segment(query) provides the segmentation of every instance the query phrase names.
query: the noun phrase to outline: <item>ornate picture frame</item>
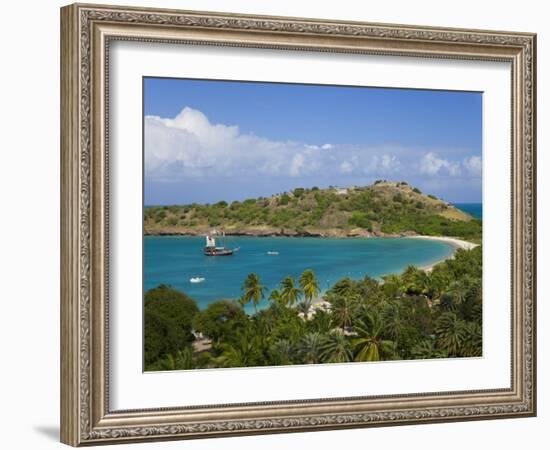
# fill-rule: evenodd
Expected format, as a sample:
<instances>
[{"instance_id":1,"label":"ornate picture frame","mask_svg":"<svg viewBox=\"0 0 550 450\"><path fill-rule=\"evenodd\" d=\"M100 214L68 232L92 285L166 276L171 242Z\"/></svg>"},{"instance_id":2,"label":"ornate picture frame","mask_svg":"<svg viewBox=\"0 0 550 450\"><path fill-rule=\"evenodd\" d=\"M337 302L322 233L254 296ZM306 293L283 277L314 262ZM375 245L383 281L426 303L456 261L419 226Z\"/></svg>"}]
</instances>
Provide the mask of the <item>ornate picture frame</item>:
<instances>
[{"instance_id":1,"label":"ornate picture frame","mask_svg":"<svg viewBox=\"0 0 550 450\"><path fill-rule=\"evenodd\" d=\"M534 416L536 412L536 115L536 35L528 33L407 26L278 17L75 4L61 8L61 387L61 441L73 446L270 433L308 431L361 427ZM118 40L143 42L199 44L217 46L452 59L468 61L504 61L511 64L512 132L512 221L511 386L506 389L495 389L382 396L302 400L191 407L114 411L110 408L109 371L109 152L108 69L111 43Z\"/></svg>"}]
</instances>

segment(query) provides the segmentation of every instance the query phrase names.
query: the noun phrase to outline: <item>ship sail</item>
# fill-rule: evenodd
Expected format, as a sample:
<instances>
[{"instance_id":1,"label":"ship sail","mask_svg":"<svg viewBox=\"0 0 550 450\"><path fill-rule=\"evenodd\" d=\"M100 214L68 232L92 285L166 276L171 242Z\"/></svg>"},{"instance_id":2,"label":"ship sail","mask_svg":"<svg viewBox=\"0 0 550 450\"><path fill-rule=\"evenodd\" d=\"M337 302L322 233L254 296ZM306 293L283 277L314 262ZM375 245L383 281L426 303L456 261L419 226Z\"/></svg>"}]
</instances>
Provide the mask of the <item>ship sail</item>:
<instances>
[{"instance_id":1,"label":"ship sail","mask_svg":"<svg viewBox=\"0 0 550 450\"><path fill-rule=\"evenodd\" d=\"M215 242L215 238L209 235L207 235L206 238L206 247L208 247L215 248L216 244Z\"/></svg>"}]
</instances>

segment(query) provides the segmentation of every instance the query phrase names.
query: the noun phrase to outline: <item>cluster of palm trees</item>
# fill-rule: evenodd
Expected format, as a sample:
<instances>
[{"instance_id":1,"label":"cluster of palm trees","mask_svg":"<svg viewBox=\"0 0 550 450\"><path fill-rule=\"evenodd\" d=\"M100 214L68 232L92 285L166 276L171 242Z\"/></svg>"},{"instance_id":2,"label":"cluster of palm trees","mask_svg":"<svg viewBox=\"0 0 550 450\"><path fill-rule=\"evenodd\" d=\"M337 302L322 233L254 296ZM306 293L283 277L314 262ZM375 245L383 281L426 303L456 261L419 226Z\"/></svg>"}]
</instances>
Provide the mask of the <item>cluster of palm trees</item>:
<instances>
[{"instance_id":1,"label":"cluster of palm trees","mask_svg":"<svg viewBox=\"0 0 550 450\"><path fill-rule=\"evenodd\" d=\"M363 280L341 279L322 297L331 305L328 310L317 310L309 316L311 301L320 294L319 284L312 270L305 270L297 281L290 276L285 277L278 288L267 294L257 274L250 274L244 282L241 304L252 302L255 306L266 297L272 302L272 306L255 314L255 322L271 320L271 324L263 335L263 347L268 349L266 358L273 364L283 364L360 361L471 356L481 356L482 343L481 320L481 248L475 250L458 252L455 258L439 265L430 272L410 266L402 274L385 276L381 282L367 277ZM295 329L280 337L270 336L280 320L292 322ZM280 313L281 309L303 312L301 322L293 322Z\"/></svg>"},{"instance_id":2,"label":"cluster of palm trees","mask_svg":"<svg viewBox=\"0 0 550 450\"><path fill-rule=\"evenodd\" d=\"M320 293L319 283L314 272L307 268L300 276L297 284L295 279L289 275L282 280L279 288L272 290L268 296L268 300L286 307L299 306L299 310L308 312L312 302ZM243 293L238 302L243 306L251 302L257 313L257 306L265 297L266 287L262 285L259 276L254 273L250 273L245 280L242 287ZM302 297L305 299L300 303Z\"/></svg>"},{"instance_id":3,"label":"cluster of palm trees","mask_svg":"<svg viewBox=\"0 0 550 450\"><path fill-rule=\"evenodd\" d=\"M225 300L210 304L206 309L198 312L193 321L193 328L212 340L211 348L198 351L184 349L156 365L162 368L242 367L346 362L482 356L482 323L481 246L474 249L457 251L454 258L439 264L429 272L410 266L402 274L385 276L382 280L366 277L361 280L341 279L322 295L329 307L311 309L312 302L320 296L319 283L313 271L307 269L297 278L286 276L277 288L269 291L256 273L250 273L243 282L242 297L236 302ZM251 303L254 307L254 314L247 314L243 306ZM270 302L261 308L257 307L266 299Z\"/></svg>"}]
</instances>

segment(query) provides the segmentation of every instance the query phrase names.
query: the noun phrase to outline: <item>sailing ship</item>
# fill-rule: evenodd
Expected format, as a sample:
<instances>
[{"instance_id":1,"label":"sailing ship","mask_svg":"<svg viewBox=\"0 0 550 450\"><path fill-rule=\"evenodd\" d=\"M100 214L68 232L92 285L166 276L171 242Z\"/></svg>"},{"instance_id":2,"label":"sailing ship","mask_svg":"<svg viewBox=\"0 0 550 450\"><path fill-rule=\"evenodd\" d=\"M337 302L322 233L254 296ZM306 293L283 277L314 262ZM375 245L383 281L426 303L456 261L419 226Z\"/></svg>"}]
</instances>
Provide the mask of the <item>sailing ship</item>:
<instances>
[{"instance_id":1,"label":"sailing ship","mask_svg":"<svg viewBox=\"0 0 550 450\"><path fill-rule=\"evenodd\" d=\"M206 236L206 245L203 250L206 256L230 256L240 249L239 248L231 249L226 246L226 242L225 233L222 232L219 240L221 243L221 245L217 245L215 235L217 234L215 230L212 233Z\"/></svg>"}]
</instances>

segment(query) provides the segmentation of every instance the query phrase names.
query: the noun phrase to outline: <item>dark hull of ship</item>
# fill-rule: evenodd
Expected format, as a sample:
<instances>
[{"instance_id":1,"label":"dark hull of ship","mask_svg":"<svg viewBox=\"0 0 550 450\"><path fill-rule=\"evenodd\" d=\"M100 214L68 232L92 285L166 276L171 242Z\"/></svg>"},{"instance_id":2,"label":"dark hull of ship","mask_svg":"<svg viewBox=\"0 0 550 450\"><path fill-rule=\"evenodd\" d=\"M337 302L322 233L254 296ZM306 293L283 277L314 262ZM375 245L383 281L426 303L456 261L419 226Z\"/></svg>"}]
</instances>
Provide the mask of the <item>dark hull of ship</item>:
<instances>
[{"instance_id":1,"label":"dark hull of ship","mask_svg":"<svg viewBox=\"0 0 550 450\"><path fill-rule=\"evenodd\" d=\"M221 249L208 247L204 247L204 254L207 256L229 256L233 255L234 251L230 249Z\"/></svg>"}]
</instances>

